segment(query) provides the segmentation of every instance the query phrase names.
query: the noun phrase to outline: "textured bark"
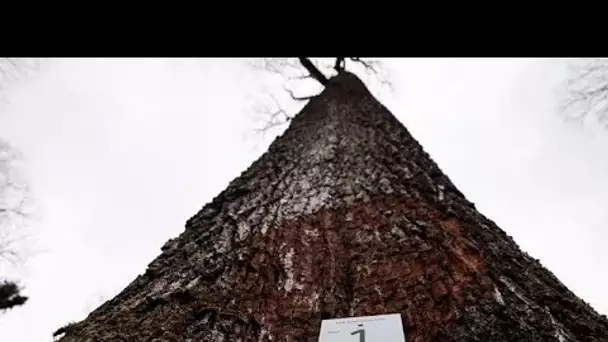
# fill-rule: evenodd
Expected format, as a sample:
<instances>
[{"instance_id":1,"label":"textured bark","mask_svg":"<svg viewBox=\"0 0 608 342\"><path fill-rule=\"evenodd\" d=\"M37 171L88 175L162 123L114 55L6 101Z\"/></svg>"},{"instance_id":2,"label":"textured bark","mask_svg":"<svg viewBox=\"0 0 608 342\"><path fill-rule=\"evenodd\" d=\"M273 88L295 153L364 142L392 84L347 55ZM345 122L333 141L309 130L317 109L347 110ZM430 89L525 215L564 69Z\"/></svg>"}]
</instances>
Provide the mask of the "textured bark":
<instances>
[{"instance_id":1,"label":"textured bark","mask_svg":"<svg viewBox=\"0 0 608 342\"><path fill-rule=\"evenodd\" d=\"M321 319L347 316L402 313L408 341L608 341L608 321L571 292L549 271L519 248L515 242L464 197L396 118L370 94L362 82L351 73L343 72L331 80L321 95L310 101L266 152L210 203L187 222L185 232L163 245L161 255L118 295L91 313L87 319L72 326L61 342L126 341L311 341L317 341Z\"/></svg>"}]
</instances>

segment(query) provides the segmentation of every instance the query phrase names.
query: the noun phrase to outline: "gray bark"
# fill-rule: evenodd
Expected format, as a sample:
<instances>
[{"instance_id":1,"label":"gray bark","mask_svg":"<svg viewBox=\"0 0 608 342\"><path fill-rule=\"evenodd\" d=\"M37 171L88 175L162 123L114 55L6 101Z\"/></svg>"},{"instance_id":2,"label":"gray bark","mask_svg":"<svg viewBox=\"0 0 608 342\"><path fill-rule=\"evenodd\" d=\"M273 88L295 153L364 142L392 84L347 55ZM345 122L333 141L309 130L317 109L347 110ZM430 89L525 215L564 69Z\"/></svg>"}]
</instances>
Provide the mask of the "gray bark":
<instances>
[{"instance_id":1,"label":"gray bark","mask_svg":"<svg viewBox=\"0 0 608 342\"><path fill-rule=\"evenodd\" d=\"M408 341L608 341L608 321L567 289L554 275L521 250L515 242L465 198L397 119L371 95L362 82L349 72L343 72L331 79L322 94L310 101L265 153L214 199L188 221L184 233L163 245L161 254L122 292L90 314L84 321L72 325L60 342L130 341L317 341L321 319L347 316L402 313Z\"/></svg>"}]
</instances>

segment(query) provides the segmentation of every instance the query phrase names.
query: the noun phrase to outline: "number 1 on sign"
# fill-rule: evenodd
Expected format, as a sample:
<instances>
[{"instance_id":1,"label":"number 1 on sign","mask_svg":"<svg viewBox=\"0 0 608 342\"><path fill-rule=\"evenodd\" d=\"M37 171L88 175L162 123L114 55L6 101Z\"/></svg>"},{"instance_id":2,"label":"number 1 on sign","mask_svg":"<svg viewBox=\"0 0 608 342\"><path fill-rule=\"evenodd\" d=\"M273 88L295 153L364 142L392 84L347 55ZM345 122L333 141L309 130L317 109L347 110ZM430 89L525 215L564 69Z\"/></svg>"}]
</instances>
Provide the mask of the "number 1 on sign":
<instances>
[{"instance_id":1,"label":"number 1 on sign","mask_svg":"<svg viewBox=\"0 0 608 342\"><path fill-rule=\"evenodd\" d=\"M359 334L359 342L366 342L365 335L365 331L364 329L361 329L351 332L351 335L354 335Z\"/></svg>"}]
</instances>

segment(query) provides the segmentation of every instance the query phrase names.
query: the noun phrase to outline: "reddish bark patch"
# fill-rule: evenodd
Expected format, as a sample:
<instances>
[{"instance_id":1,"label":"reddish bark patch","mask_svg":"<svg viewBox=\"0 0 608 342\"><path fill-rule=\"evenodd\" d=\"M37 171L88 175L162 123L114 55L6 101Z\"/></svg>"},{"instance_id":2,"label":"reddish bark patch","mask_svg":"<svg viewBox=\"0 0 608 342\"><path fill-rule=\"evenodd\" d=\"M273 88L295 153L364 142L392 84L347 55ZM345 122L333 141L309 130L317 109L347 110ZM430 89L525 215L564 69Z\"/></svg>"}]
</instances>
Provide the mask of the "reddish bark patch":
<instances>
[{"instance_id":1,"label":"reddish bark patch","mask_svg":"<svg viewBox=\"0 0 608 342\"><path fill-rule=\"evenodd\" d=\"M249 290L239 300L246 304L263 303L259 306L249 308L258 321L280 340L316 341L321 318L394 313L401 313L406 325L408 342L432 340L438 334L438 329L455 320L464 303L462 294L465 288L480 288L480 293L489 294L492 290L492 281L487 277L480 253L474 245L463 236L458 219L445 215L419 201L400 198L383 198L364 203L355 203L348 207L335 210L323 210L309 216L286 222L255 239L256 251L252 257L251 266L265 279L273 279L264 288L248 285ZM245 284L254 282L246 277L236 281Z\"/></svg>"}]
</instances>

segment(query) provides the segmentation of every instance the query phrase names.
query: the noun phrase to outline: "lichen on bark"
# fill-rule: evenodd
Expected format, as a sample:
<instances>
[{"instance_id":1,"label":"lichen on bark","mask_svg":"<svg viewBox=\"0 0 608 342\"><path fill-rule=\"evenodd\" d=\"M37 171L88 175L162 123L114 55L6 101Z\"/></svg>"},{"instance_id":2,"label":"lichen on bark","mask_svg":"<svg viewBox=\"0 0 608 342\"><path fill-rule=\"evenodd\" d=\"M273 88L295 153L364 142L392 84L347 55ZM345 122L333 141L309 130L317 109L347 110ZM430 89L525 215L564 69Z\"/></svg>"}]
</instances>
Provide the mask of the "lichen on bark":
<instances>
[{"instance_id":1,"label":"lichen on bark","mask_svg":"<svg viewBox=\"0 0 608 342\"><path fill-rule=\"evenodd\" d=\"M60 342L126 341L316 341L322 318L391 313L401 313L409 341L608 341L608 321L562 285L556 277L523 251L496 224L477 211L403 126L367 89L356 76L343 71L291 121L289 128L271 144L270 149L187 222L185 232L163 246L161 254L131 284L76 325Z\"/></svg>"}]
</instances>

